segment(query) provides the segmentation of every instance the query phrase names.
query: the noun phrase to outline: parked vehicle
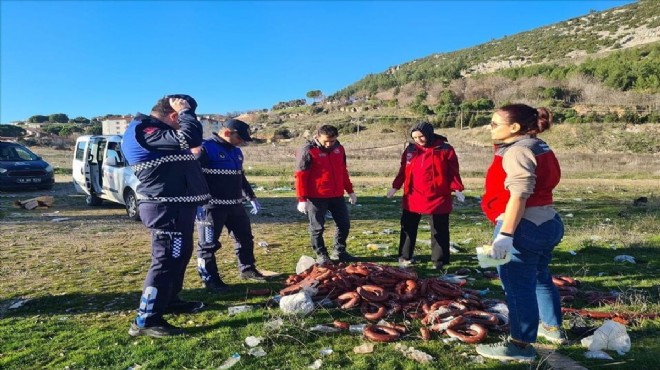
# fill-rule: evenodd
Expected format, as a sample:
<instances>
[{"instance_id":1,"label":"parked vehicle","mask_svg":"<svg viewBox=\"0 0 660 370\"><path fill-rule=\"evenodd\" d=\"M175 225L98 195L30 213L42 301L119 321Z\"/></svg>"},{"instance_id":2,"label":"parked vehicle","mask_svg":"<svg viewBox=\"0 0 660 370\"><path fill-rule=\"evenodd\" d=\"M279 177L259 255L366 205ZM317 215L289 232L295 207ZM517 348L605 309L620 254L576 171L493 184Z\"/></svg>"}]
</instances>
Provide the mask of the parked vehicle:
<instances>
[{"instance_id":1,"label":"parked vehicle","mask_svg":"<svg viewBox=\"0 0 660 370\"><path fill-rule=\"evenodd\" d=\"M78 193L87 194L86 203L90 206L100 206L104 200L125 205L127 216L136 221L140 220L138 208L138 198L136 188L139 181L126 161L121 148L122 135L85 135L77 139L72 165L72 175L74 185Z\"/></svg>"},{"instance_id":2,"label":"parked vehicle","mask_svg":"<svg viewBox=\"0 0 660 370\"><path fill-rule=\"evenodd\" d=\"M50 189L54 186L54 172L52 166L26 147L17 143L0 141L0 190L7 190L33 188Z\"/></svg>"}]
</instances>

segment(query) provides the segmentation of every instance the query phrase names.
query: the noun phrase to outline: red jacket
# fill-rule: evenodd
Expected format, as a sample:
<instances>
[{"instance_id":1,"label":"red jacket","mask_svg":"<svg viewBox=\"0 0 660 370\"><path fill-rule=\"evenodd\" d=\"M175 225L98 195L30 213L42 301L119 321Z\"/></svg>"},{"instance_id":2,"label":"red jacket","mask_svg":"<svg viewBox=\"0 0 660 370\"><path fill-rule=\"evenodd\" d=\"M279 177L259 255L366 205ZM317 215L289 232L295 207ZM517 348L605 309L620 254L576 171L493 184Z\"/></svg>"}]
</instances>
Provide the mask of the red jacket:
<instances>
[{"instance_id":1,"label":"red jacket","mask_svg":"<svg viewBox=\"0 0 660 370\"><path fill-rule=\"evenodd\" d=\"M452 209L452 200L451 195L452 191L463 191L464 187L459 172L459 163L455 152L452 146L448 144L443 136L435 135L431 146L420 146L416 144L409 144L402 155L400 171L392 183L392 188L399 189L403 186L403 208L411 212L423 214L449 214Z\"/></svg>"},{"instance_id":2,"label":"red jacket","mask_svg":"<svg viewBox=\"0 0 660 370\"><path fill-rule=\"evenodd\" d=\"M553 196L552 192L559 182L561 175L561 170L557 159L547 144L538 138L530 138L517 141L510 144L501 144L495 145L495 156L487 172L485 182L485 192L482 197L481 204L482 210L491 222L495 223L498 216L504 213L510 194L504 185L507 175L503 168L502 161L505 151L515 145L523 145L529 147L535 156L537 164L534 172L536 176L536 182L533 194L526 201L526 207L549 205L553 203Z\"/></svg>"},{"instance_id":3,"label":"red jacket","mask_svg":"<svg viewBox=\"0 0 660 370\"><path fill-rule=\"evenodd\" d=\"M325 198L342 197L345 191L350 194L354 192L347 169L345 150L338 141L332 148L327 149L320 146L316 140L307 143L297 154L296 159L295 183L296 195L299 201L304 201L308 198Z\"/></svg>"}]
</instances>

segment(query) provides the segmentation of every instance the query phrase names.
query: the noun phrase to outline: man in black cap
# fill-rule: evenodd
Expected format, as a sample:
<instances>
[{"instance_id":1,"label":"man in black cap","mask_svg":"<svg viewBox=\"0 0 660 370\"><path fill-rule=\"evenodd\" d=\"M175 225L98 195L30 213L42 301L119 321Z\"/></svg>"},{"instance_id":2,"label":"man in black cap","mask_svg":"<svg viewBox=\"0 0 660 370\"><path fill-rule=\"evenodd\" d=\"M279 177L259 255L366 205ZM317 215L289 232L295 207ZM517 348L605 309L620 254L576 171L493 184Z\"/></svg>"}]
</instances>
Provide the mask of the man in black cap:
<instances>
[{"instance_id":1,"label":"man in black cap","mask_svg":"<svg viewBox=\"0 0 660 370\"><path fill-rule=\"evenodd\" d=\"M140 200L139 207L140 217L145 226L151 231L151 264L145 280L137 316L129 330L130 335L159 337L182 334L182 330L168 323L162 316L167 313L190 313L198 311L204 306L202 302L189 302L181 300L178 295L182 288L185 270L193 251L194 218L197 207L207 202L210 197L208 188L199 163L190 150L202 143L202 126L195 115L196 101L186 94L162 97L152 109L150 115L138 114L130 124L123 136L122 147L128 162L140 182L137 189Z\"/></svg>"},{"instance_id":2,"label":"man in black cap","mask_svg":"<svg viewBox=\"0 0 660 370\"><path fill-rule=\"evenodd\" d=\"M243 205L245 196L250 200L252 207L251 214L257 214L261 208L252 189L243 172L243 154L239 146L252 140L249 131L249 125L239 119L231 119L223 123L219 132L204 140L197 155L202 167L212 197L209 203L198 209L197 220L198 239L197 252L198 272L208 290L223 293L229 288L220 277L215 256L215 252L222 246L219 239L222 230L225 225L234 241L234 251L236 255L241 278L265 282L264 276L256 269L253 248L254 244L249 217Z\"/></svg>"}]
</instances>

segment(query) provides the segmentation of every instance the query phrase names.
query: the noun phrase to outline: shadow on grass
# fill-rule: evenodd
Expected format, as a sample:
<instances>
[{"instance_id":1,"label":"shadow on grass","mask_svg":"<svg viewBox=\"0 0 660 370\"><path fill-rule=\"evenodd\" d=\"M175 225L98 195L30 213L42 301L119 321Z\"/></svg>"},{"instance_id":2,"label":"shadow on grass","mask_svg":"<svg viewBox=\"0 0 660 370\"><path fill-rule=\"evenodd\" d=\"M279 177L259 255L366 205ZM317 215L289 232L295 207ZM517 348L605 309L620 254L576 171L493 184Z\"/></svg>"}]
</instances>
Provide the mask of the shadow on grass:
<instances>
[{"instance_id":1,"label":"shadow on grass","mask_svg":"<svg viewBox=\"0 0 660 370\"><path fill-rule=\"evenodd\" d=\"M67 293L59 295L48 295L32 298L16 296L0 301L0 318L27 317L38 315L78 315L94 313L113 313L137 310L139 303L141 291L125 292L87 293L79 292ZM202 288L184 289L179 295L181 299L191 301L201 301L205 303L204 312L215 311L226 314L228 307L239 305L252 305L256 307L265 307L268 301L284 286L283 281L287 276L282 276L263 283L253 283L231 284L228 293L215 293ZM270 289L270 294L257 296L252 295L249 291L266 289ZM8 308L20 301L25 301L20 307L13 309Z\"/></svg>"}]
</instances>

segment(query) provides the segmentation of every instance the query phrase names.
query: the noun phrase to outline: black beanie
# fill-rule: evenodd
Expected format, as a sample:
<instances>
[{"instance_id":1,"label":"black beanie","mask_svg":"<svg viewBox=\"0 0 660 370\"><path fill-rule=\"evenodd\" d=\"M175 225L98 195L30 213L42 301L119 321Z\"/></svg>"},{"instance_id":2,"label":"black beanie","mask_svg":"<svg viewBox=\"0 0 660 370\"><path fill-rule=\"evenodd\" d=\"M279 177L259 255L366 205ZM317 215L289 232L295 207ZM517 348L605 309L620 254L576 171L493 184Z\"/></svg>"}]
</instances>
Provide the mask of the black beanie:
<instances>
[{"instance_id":1,"label":"black beanie","mask_svg":"<svg viewBox=\"0 0 660 370\"><path fill-rule=\"evenodd\" d=\"M434 138L434 129L432 125L430 123L426 122L417 122L410 130L410 134L411 136L414 131L419 131L424 135L426 139L427 145L430 145Z\"/></svg>"}]
</instances>

